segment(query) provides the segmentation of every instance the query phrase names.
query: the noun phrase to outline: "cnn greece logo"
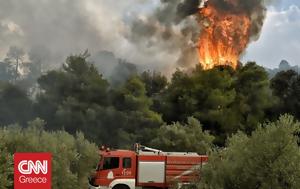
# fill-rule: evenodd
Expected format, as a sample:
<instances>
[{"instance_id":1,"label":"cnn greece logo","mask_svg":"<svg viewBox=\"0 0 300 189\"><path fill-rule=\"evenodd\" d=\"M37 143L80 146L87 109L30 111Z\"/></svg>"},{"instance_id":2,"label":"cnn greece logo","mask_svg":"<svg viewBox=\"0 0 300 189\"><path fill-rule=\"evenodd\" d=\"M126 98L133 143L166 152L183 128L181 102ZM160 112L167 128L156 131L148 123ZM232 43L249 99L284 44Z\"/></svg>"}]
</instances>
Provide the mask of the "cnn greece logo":
<instances>
[{"instance_id":1,"label":"cnn greece logo","mask_svg":"<svg viewBox=\"0 0 300 189\"><path fill-rule=\"evenodd\" d=\"M14 156L14 165L15 169L14 173L14 188L17 189L51 189L51 154L49 153L16 153Z\"/></svg>"},{"instance_id":2,"label":"cnn greece logo","mask_svg":"<svg viewBox=\"0 0 300 189\"><path fill-rule=\"evenodd\" d=\"M29 160L30 161L24 160L20 162L18 166L18 171L19 169L20 173L25 175L32 174L33 171L36 174L40 174L41 171L43 174L47 174L48 172L48 165L47 167L48 161L46 160L44 160L42 164L42 162L38 160L34 163L33 161ZM28 168L27 169L25 168L24 170L24 166Z\"/></svg>"}]
</instances>

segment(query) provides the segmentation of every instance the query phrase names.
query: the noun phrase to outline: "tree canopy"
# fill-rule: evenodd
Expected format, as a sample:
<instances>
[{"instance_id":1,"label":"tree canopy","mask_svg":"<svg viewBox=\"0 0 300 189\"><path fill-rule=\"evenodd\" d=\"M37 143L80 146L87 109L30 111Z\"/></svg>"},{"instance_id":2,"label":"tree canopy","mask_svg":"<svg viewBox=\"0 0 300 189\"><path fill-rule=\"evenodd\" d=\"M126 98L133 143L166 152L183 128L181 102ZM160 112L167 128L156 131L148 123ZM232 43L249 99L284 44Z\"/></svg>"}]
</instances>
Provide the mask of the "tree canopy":
<instances>
[{"instance_id":1,"label":"tree canopy","mask_svg":"<svg viewBox=\"0 0 300 189\"><path fill-rule=\"evenodd\" d=\"M203 170L199 188L269 188L295 188L299 184L299 151L298 147L299 123L290 116L282 116L276 121L280 115L288 113L300 120L300 78L298 73L288 70L279 73L270 80L264 68L251 61L234 70L224 65L205 71L199 66L187 71L177 70L169 79L159 72L153 71L140 72L137 66L126 61L119 61L112 71L111 77L102 75L101 66L96 67L88 60L89 52L69 56L61 67L43 72L42 65L43 59L29 53L30 63L23 63L24 52L12 48L5 61L0 63L0 188L11 188L12 184L12 153L21 151L48 151L54 154L53 188L60 188L67 183L70 188L83 188L86 183L86 176L97 158L96 145L106 145L116 148L131 148L132 144L137 142L167 151L185 151L209 154L209 163ZM81 162L87 162L84 166ZM64 177L63 183L60 177Z\"/></svg>"},{"instance_id":2,"label":"tree canopy","mask_svg":"<svg viewBox=\"0 0 300 189\"><path fill-rule=\"evenodd\" d=\"M204 128L211 131L214 135L218 136L215 143L223 144L227 136L240 130L249 133L254 130L259 122L263 121L266 117L266 112L272 107L274 103L271 90L270 90L268 77L266 71L261 67L251 62L235 71L228 67L216 67L210 70L203 70L199 67L194 70L191 74L184 73L180 71L175 72L172 77L171 83L162 95L162 105L161 110L163 117L167 122L178 121L185 121L189 116L193 116L198 119L204 124Z\"/></svg>"},{"instance_id":3,"label":"tree canopy","mask_svg":"<svg viewBox=\"0 0 300 189\"><path fill-rule=\"evenodd\" d=\"M271 83L271 87L275 96L279 99L279 102L277 106L273 112L277 115L284 113L288 113L295 116L296 118L300 119L300 77L298 73L292 70L287 70L289 71L284 71L277 73L273 79L272 77Z\"/></svg>"},{"instance_id":4,"label":"tree canopy","mask_svg":"<svg viewBox=\"0 0 300 189\"><path fill-rule=\"evenodd\" d=\"M15 125L11 125L0 129L0 173L0 188L13 188L13 171L12 155L17 152L48 152L52 153L52 189L69 188L83 188L87 186L87 177L98 161L97 152L98 149L96 145L87 141L82 133L78 132L75 136L73 136L64 131L48 132L44 130L45 122L40 119L36 119L36 120L29 122L25 129ZM6 186L3 186L4 182ZM1 181L5 180L5 182Z\"/></svg>"},{"instance_id":5,"label":"tree canopy","mask_svg":"<svg viewBox=\"0 0 300 189\"><path fill-rule=\"evenodd\" d=\"M206 154L212 149L214 137L207 132L208 131L203 131L202 126L198 120L192 117L189 117L187 123L188 124L180 124L179 122L169 125L164 125L158 129L157 135L150 143L151 146L155 146L160 149L166 151L183 151L196 152L200 154Z\"/></svg>"},{"instance_id":6,"label":"tree canopy","mask_svg":"<svg viewBox=\"0 0 300 189\"><path fill-rule=\"evenodd\" d=\"M299 139L297 133L299 132L300 126L299 122L295 121L293 117L285 115L280 117L278 121L267 123L260 126L249 136L241 132L229 138L225 149L221 151L213 153L210 157L209 163L203 168L201 181L198 188L209 189L248 189L259 188L263 189L272 188L278 189L285 188L290 189L299 187L300 181L300 165L299 161L300 155L300 150L298 145Z\"/></svg>"},{"instance_id":7,"label":"tree canopy","mask_svg":"<svg viewBox=\"0 0 300 189\"><path fill-rule=\"evenodd\" d=\"M0 123L3 125L11 124L16 123L24 124L29 120L32 118L32 104L33 104L31 100L28 96L25 91L14 85L8 83L4 83L0 81Z\"/></svg>"}]
</instances>

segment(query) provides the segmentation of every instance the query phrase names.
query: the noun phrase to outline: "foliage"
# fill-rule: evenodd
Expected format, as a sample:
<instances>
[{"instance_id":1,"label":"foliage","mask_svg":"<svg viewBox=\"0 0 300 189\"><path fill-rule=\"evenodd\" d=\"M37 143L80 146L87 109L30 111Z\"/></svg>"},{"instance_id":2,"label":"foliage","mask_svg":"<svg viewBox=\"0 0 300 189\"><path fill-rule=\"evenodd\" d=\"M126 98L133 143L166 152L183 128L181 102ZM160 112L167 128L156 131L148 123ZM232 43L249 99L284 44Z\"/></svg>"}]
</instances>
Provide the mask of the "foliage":
<instances>
[{"instance_id":1,"label":"foliage","mask_svg":"<svg viewBox=\"0 0 300 189\"><path fill-rule=\"evenodd\" d=\"M222 146L227 136L240 130L242 130L249 133L255 129L257 124L265 119L267 110L273 105L272 96L269 86L267 74L262 67L258 66L254 63L248 63L243 67L235 71L228 67L219 67L209 70L202 70L199 66L189 75L178 70L174 73L170 84L162 95L161 100L163 103L160 110L163 115L164 120L168 122L179 121L184 121L190 116L197 118L200 122L204 124L205 129L209 130L217 137L215 142Z\"/></svg>"},{"instance_id":2,"label":"foliage","mask_svg":"<svg viewBox=\"0 0 300 189\"><path fill-rule=\"evenodd\" d=\"M0 82L0 123L3 125L11 124L16 123L24 124L29 120L31 119L32 115L32 103L31 101L25 92L16 86L13 85L8 83L4 83Z\"/></svg>"},{"instance_id":3,"label":"foliage","mask_svg":"<svg viewBox=\"0 0 300 189\"><path fill-rule=\"evenodd\" d=\"M148 142L153 136L150 135L151 131L157 128L162 124L162 120L160 115L150 109L152 102L150 98L146 96L146 92L145 85L138 76L134 76L127 80L124 86L120 88L113 92L114 94L112 101L113 106L118 110L124 113L126 121L125 123L119 123L121 129L119 134L121 134L120 138L124 138L132 142L136 141L144 144ZM123 144L125 140L121 140ZM129 139L133 136L132 140ZM123 146L121 143L119 145Z\"/></svg>"},{"instance_id":4,"label":"foliage","mask_svg":"<svg viewBox=\"0 0 300 189\"><path fill-rule=\"evenodd\" d=\"M0 189L3 189L12 188L13 184L13 155L8 152L6 147L4 146L5 144L1 139L0 142Z\"/></svg>"},{"instance_id":5,"label":"foliage","mask_svg":"<svg viewBox=\"0 0 300 189\"><path fill-rule=\"evenodd\" d=\"M97 148L94 144L87 141L84 137L82 133L77 133L74 137L64 131L46 132L44 129L45 122L40 119L36 119L28 124L28 128L21 128L18 126L9 126L0 129L0 152L4 151L9 152L8 160L11 162L12 155L16 152L48 152L52 153L52 189L69 188L83 188L87 186L87 177L97 162ZM10 174L12 169L12 163L7 163L8 167L7 168L7 174ZM3 170L3 166L0 166L0 174ZM0 163L4 159L0 157ZM11 183L10 179L7 183ZM12 188L11 186L7 188Z\"/></svg>"},{"instance_id":6,"label":"foliage","mask_svg":"<svg viewBox=\"0 0 300 189\"><path fill-rule=\"evenodd\" d=\"M141 75L141 78L142 80L145 84L146 89L147 93L147 96L153 96L156 94L158 94L163 91L166 87L168 83L167 80L167 78L159 73L154 71L152 72L148 71L144 71Z\"/></svg>"},{"instance_id":7,"label":"foliage","mask_svg":"<svg viewBox=\"0 0 300 189\"><path fill-rule=\"evenodd\" d=\"M66 64L64 64L62 70L52 71L49 72L45 75L41 76L38 80L39 85L42 91L38 96L37 100L38 102L35 107L37 115L47 121L51 129L55 129L63 127L69 132L74 134L79 130L85 131L89 130L90 134L99 134L99 132L95 125L90 125L92 116L91 114L102 106L107 106L108 99L107 96L108 84L97 71L93 65L86 62L87 53L77 56L71 56L66 60ZM98 136L89 136L96 141Z\"/></svg>"},{"instance_id":8,"label":"foliage","mask_svg":"<svg viewBox=\"0 0 300 189\"><path fill-rule=\"evenodd\" d=\"M297 133L299 132L300 126L299 122L295 121L293 117L286 115L280 117L278 121L264 124L257 128L257 130L253 132L251 136L248 136L241 132L240 132L229 139L227 146L224 150L213 153L210 157L209 162L202 171L202 177L198 188L213 189L231 189L276 188L280 189L283 188L298 188L300 181L300 162L299 164L300 153L298 143L299 139Z\"/></svg>"},{"instance_id":9,"label":"foliage","mask_svg":"<svg viewBox=\"0 0 300 189\"><path fill-rule=\"evenodd\" d=\"M249 134L256 128L256 125L261 122L266 118L266 112L276 104L276 100L272 94L272 91L270 90L268 76L266 72L263 67L257 66L254 62L250 62L240 69L237 74L237 79L234 84L235 89L237 94L235 102L235 111L234 113L238 115L240 120L240 124L243 125L242 130Z\"/></svg>"},{"instance_id":10,"label":"foliage","mask_svg":"<svg viewBox=\"0 0 300 189\"><path fill-rule=\"evenodd\" d=\"M215 138L207 132L202 130L202 126L198 120L192 117L189 117L187 123L187 124L174 123L170 125L164 125L160 127L157 133L157 137L154 138L150 143L150 145L165 151L181 151L196 152L200 154L207 154L213 147L212 143Z\"/></svg>"},{"instance_id":11,"label":"foliage","mask_svg":"<svg viewBox=\"0 0 300 189\"><path fill-rule=\"evenodd\" d=\"M216 67L210 70L203 70L200 66L190 71L176 71L169 82L161 73L147 71L139 74L136 65L121 60L112 72L111 78L105 79L94 65L87 61L89 54L86 50L84 54L70 56L60 69L52 70L41 76L44 59L36 55L29 53L31 63L26 66L22 61L25 52L15 47L10 50L4 63L0 63L0 125L10 125L0 129L0 188L12 188L12 154L16 152L53 152L53 188L84 188L87 181L86 177L96 160L96 146L88 142L84 137L94 142L120 148L131 148L132 144L137 142L167 151L194 151L204 154L211 151L215 144L222 147L227 143L225 150L213 150L208 164L203 171L199 188L246 188L296 188L299 184L300 173L298 141L299 123L289 116L282 116L277 122L271 122L258 126L262 122L276 119L280 114L288 113L300 120L300 75L293 71L280 72L270 81L264 69L252 62L239 66L237 70L224 66ZM23 126L34 117L41 117L45 122L40 119L30 122L27 128L11 125L14 123ZM19 77L19 65L26 74Z\"/></svg>"},{"instance_id":12,"label":"foliage","mask_svg":"<svg viewBox=\"0 0 300 189\"><path fill-rule=\"evenodd\" d=\"M103 79L96 69L93 65L86 62L86 55L81 55L77 56L71 56L66 60L66 64L63 65L63 71L51 71L39 78L38 82L40 86L47 98L52 98L57 101L61 102L70 96L73 96L80 101L91 101L104 106L107 101L106 93L108 85L107 81Z\"/></svg>"},{"instance_id":13,"label":"foliage","mask_svg":"<svg viewBox=\"0 0 300 189\"><path fill-rule=\"evenodd\" d=\"M289 71L284 71L277 73L273 79L271 81L271 87L273 90L274 95L279 98L279 103L277 107L275 109L275 113L276 115L284 113L288 113L294 116L298 119L300 119L300 78L299 74L292 70L287 70Z\"/></svg>"},{"instance_id":14,"label":"foliage","mask_svg":"<svg viewBox=\"0 0 300 189\"><path fill-rule=\"evenodd\" d=\"M177 70L169 81L159 72L146 71L139 74L136 66L123 60L119 62L108 81L94 65L86 60L90 54L86 51L85 53L68 57L62 68L50 71L39 77L42 70L41 66L48 55L39 56L28 52L31 62L28 66L28 74L16 81L6 80L13 84L1 84L0 89L0 124L5 125L17 122L23 124L34 117L40 117L47 122L46 129L51 130L64 129L73 135L78 131L82 131L88 139L98 143L103 143L117 147L126 147L135 142L148 143L156 136L157 130L161 125L179 122L178 124L186 123L189 117L194 117L202 123L204 130L208 130L215 137L214 144L223 146L227 137L240 130L248 134L255 130L258 124L266 120L275 120L280 114L289 113L300 119L299 106L299 79L298 75L289 71L285 74L281 72L271 80L271 86L266 72L262 67L250 62L243 66L239 66L237 70L224 66L216 67L210 70L204 70L199 66L189 71L183 71ZM9 53L8 60L13 64L3 63L4 77L11 70L13 79L15 57L23 58L24 54L20 49L19 53ZM38 85L33 84L37 77ZM32 113L31 109L32 103L34 107ZM112 140L111 135L117 136ZM27 94L32 96L29 100ZM24 89L28 89L25 94Z\"/></svg>"},{"instance_id":15,"label":"foliage","mask_svg":"<svg viewBox=\"0 0 300 189\"><path fill-rule=\"evenodd\" d=\"M115 146L131 146L134 142L139 141L143 142L148 138L144 136L147 129L156 128L163 124L160 115L150 109L152 101L146 94L145 86L139 77L132 77L127 80L119 87L109 90L109 86L108 81L103 78L92 64L86 61L87 54L76 56L70 56L66 61L62 70L57 70L51 71L39 78L38 82L42 91L37 98L38 103L34 106L38 116L46 120L48 129L59 129L63 127L67 131L73 134L80 130L90 139L98 143L102 143ZM114 139L110 136L116 136Z\"/></svg>"}]
</instances>

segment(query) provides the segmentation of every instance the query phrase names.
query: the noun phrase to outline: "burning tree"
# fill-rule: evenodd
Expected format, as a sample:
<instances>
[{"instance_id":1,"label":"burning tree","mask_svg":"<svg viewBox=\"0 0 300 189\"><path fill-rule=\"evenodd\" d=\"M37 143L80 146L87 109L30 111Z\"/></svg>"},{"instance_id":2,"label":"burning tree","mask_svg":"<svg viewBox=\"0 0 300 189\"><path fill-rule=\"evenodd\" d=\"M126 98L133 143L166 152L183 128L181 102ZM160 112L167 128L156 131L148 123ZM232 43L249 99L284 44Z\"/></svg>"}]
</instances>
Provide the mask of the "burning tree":
<instances>
[{"instance_id":1,"label":"burning tree","mask_svg":"<svg viewBox=\"0 0 300 189\"><path fill-rule=\"evenodd\" d=\"M201 27L201 31L199 36L198 47L199 61L204 69L209 69L219 65L229 65L235 69L237 67L240 56L244 51L253 36L256 36L259 32L263 23L265 9L263 5L263 1L255 0L250 2L249 0L210 0L205 2L204 6L199 9L199 23Z\"/></svg>"},{"instance_id":2,"label":"burning tree","mask_svg":"<svg viewBox=\"0 0 300 189\"><path fill-rule=\"evenodd\" d=\"M203 27L202 33L200 34L199 41L199 52L200 62L204 69L210 69L216 65L229 65L236 69L239 56L243 51L247 45L249 41L249 35L250 19L243 13L233 15L224 11L220 12L214 7L210 3L207 7L200 10L200 15L204 18L201 23Z\"/></svg>"}]
</instances>

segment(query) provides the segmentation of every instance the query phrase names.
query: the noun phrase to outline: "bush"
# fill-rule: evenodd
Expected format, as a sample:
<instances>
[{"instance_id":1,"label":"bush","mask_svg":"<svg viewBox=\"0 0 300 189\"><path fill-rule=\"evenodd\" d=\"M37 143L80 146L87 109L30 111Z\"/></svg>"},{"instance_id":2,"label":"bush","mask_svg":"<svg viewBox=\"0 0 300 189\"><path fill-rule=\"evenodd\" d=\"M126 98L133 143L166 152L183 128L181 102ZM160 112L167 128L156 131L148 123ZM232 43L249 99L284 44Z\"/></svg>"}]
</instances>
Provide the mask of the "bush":
<instances>
[{"instance_id":1,"label":"bush","mask_svg":"<svg viewBox=\"0 0 300 189\"><path fill-rule=\"evenodd\" d=\"M83 134L78 132L75 137L64 131L46 132L43 127L45 123L42 119L37 119L28 123L28 128L22 128L16 125L5 127L0 129L0 153L7 152L7 158L0 156L0 179L1 179L6 171L7 186L3 188L13 188L12 185L12 155L17 152L48 152L52 153L52 188L55 189L62 189L60 188L69 189L83 188L87 187L87 176L96 164L98 158L97 147L95 144L91 143L85 139ZM6 166L7 167L1 166L4 161Z\"/></svg>"},{"instance_id":2,"label":"bush","mask_svg":"<svg viewBox=\"0 0 300 189\"><path fill-rule=\"evenodd\" d=\"M198 120L192 117L189 117L187 123L188 124L182 124L178 122L170 125L164 125L158 129L157 136L149 143L153 146L162 150L169 151L185 151L196 152L200 154L205 154L213 148L213 143L214 137L207 132L208 131L203 131L202 126Z\"/></svg>"},{"instance_id":3,"label":"bush","mask_svg":"<svg viewBox=\"0 0 300 189\"><path fill-rule=\"evenodd\" d=\"M199 184L199 188L206 189L251 189L255 188L266 189L268 188L279 189L283 188L288 189L298 188L300 184L300 152L298 144L298 134L300 126L299 122L295 121L293 117L289 116L281 116L278 121L265 124L261 126L249 136L242 133L238 133L229 139L228 142L227 148L219 152L215 152L210 158L209 163L202 171L202 179Z\"/></svg>"}]
</instances>

